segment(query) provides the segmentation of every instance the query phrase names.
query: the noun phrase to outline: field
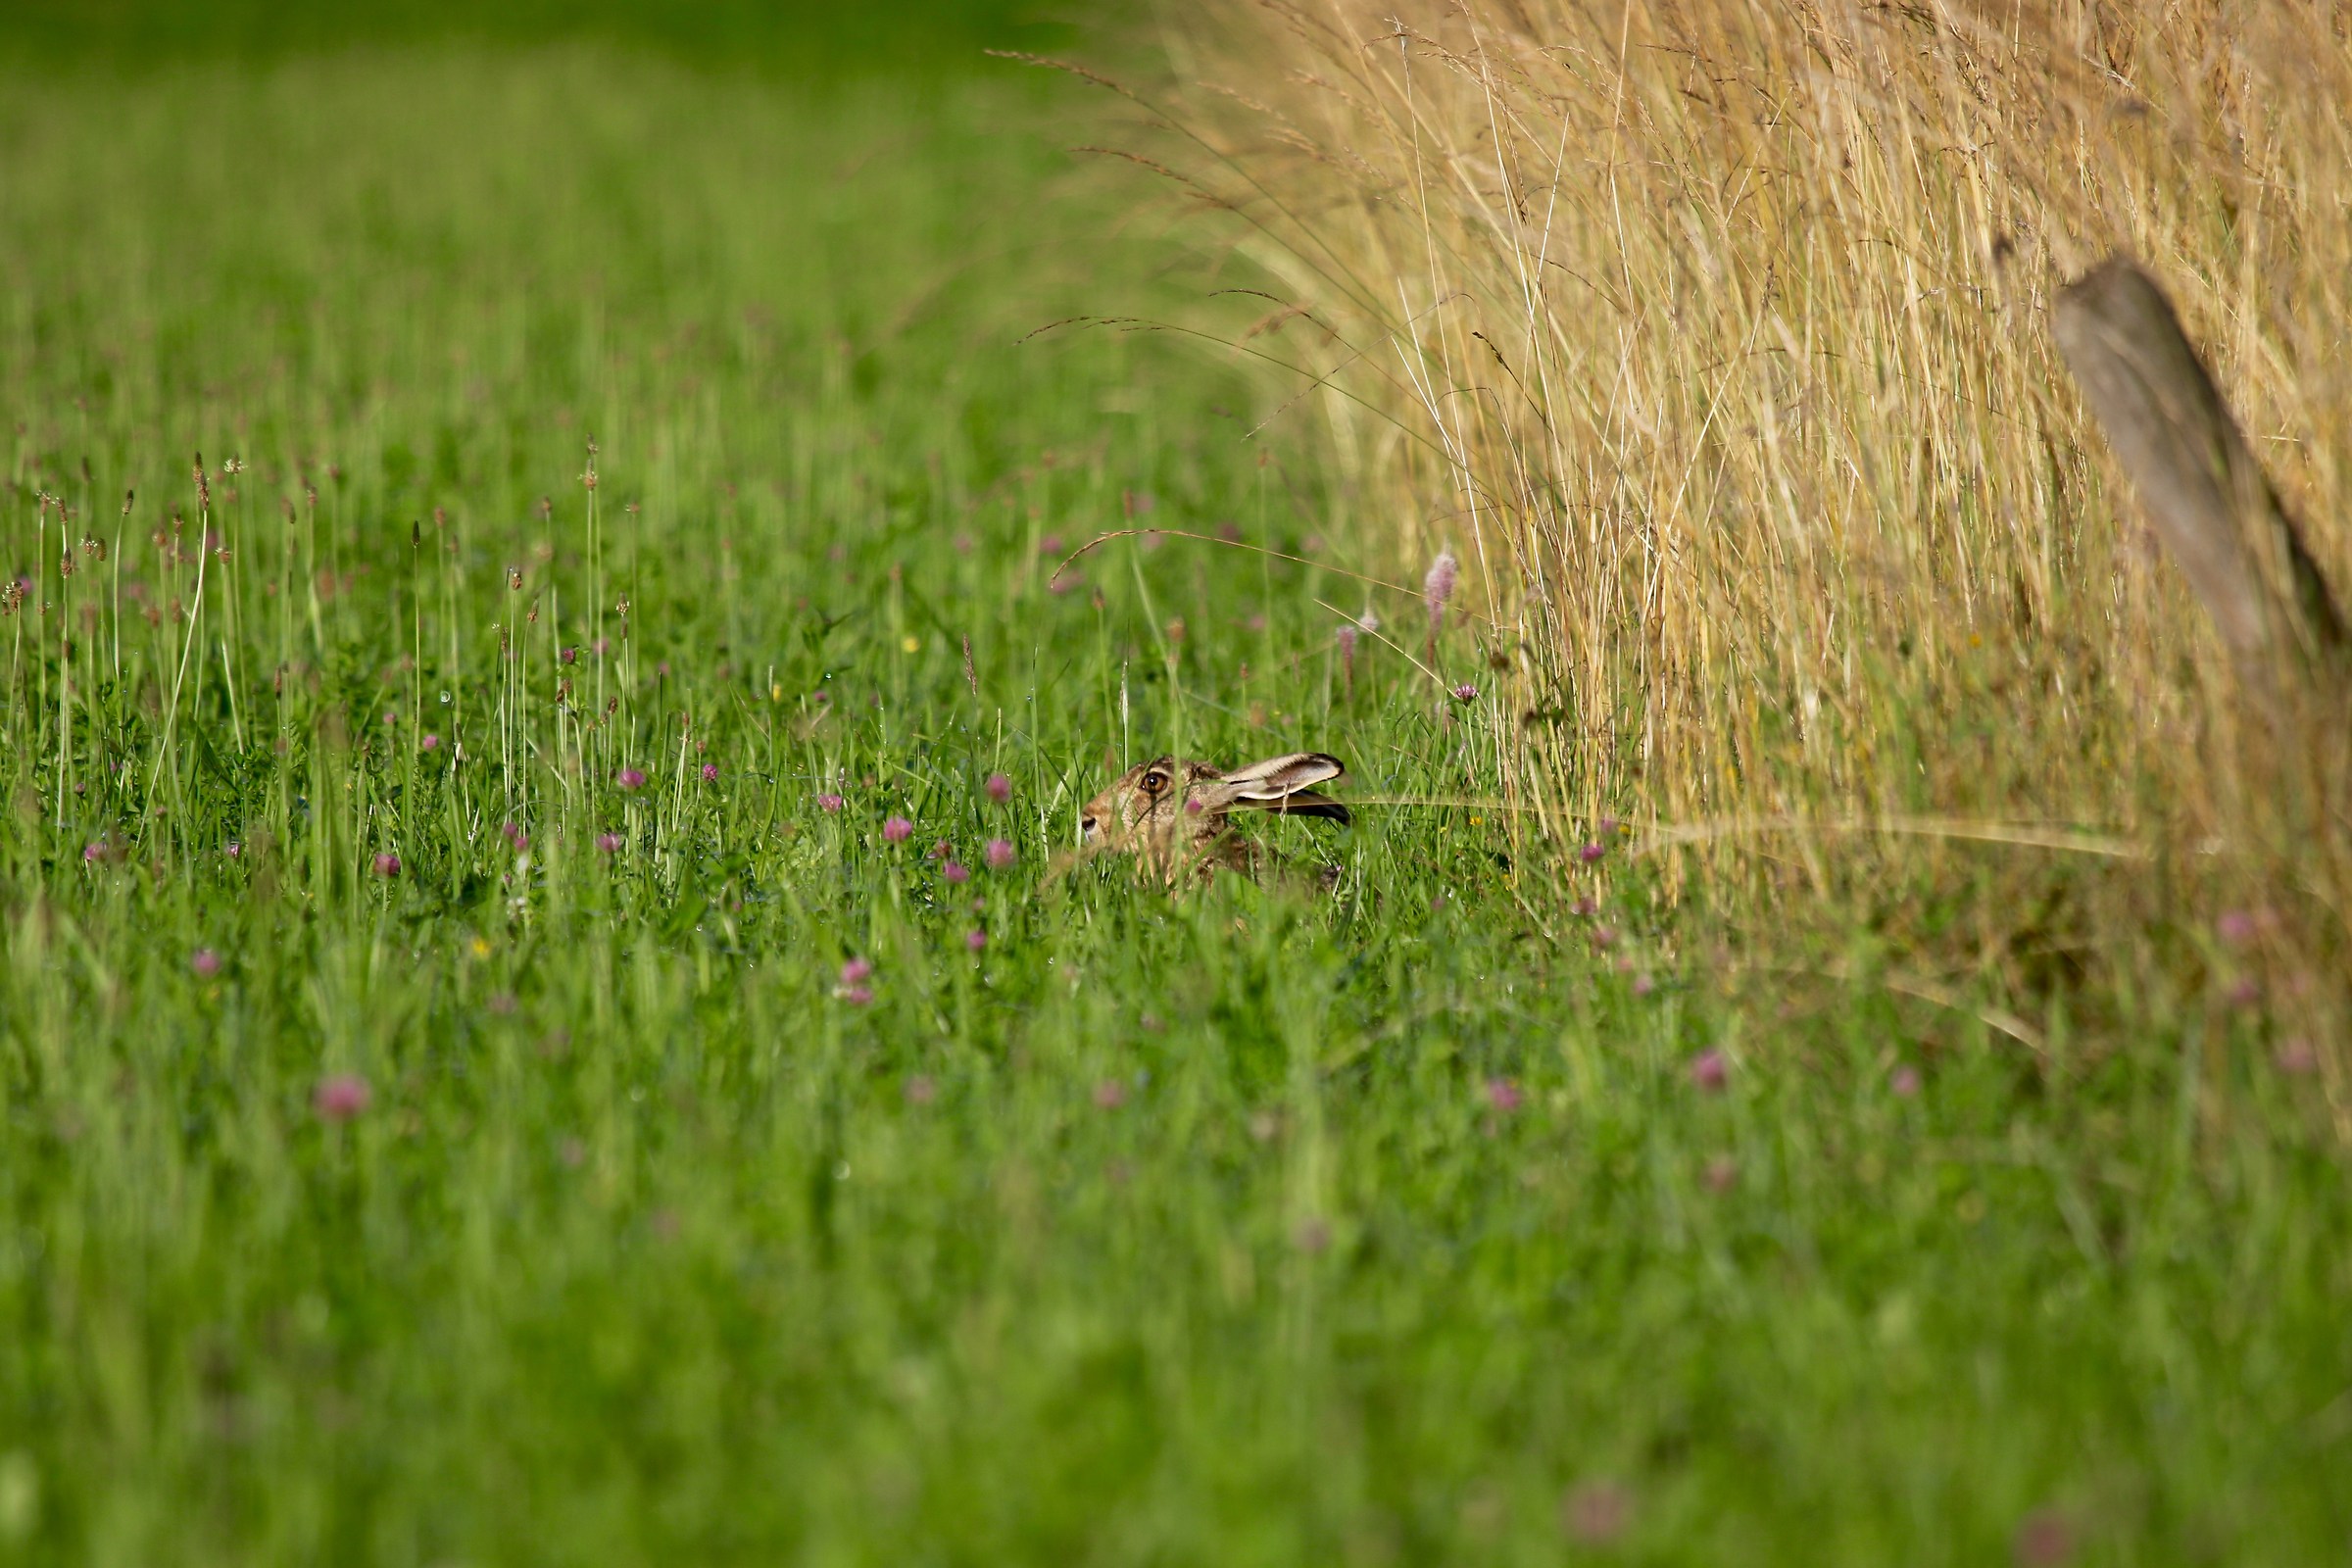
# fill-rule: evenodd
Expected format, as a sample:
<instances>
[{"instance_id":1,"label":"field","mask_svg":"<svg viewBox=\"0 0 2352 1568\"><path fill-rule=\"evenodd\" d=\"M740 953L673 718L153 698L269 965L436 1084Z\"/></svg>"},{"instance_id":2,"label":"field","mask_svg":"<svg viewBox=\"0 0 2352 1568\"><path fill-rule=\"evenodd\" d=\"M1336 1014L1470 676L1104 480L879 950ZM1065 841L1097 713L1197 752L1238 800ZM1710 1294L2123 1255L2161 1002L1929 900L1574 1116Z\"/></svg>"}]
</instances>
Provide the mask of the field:
<instances>
[{"instance_id":1,"label":"field","mask_svg":"<svg viewBox=\"0 0 2352 1568\"><path fill-rule=\"evenodd\" d=\"M845 74L780 52L756 69L635 33L475 36L412 24L136 59L112 35L0 63L0 412L11 603L0 703L0 1560L68 1563L1296 1562L2318 1563L2352 1548L2352 1195L2310 1054L2236 993L2255 917L2180 905L2099 983L2022 1019L1967 990L1902 982L1885 912L1826 900L1773 940L1627 823L1526 813L1509 642L1467 588L1437 627L1421 602L1428 550L1317 422L1270 416L1294 390L1259 360L1174 332L1044 326L1079 316L1178 319L1244 272L1068 145L1104 138L1082 82L880 39ZM1073 850L1080 805L1127 762L1165 752L1232 762L1305 748L1346 758L1357 821L1255 830L1340 880L1327 898L1229 881L1180 900ZM1954 843L1915 923L1965 930L2026 879L2137 910L2146 874L2063 846Z\"/></svg>"}]
</instances>

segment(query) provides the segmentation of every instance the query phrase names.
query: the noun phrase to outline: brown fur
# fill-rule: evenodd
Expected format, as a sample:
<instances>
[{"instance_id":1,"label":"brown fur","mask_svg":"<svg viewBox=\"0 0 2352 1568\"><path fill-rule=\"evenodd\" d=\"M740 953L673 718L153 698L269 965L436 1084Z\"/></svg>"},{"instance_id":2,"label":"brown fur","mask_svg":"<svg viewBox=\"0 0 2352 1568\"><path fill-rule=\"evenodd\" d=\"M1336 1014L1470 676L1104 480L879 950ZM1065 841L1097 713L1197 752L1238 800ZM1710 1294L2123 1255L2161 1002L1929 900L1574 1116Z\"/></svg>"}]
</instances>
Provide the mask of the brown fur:
<instances>
[{"instance_id":1,"label":"brown fur","mask_svg":"<svg viewBox=\"0 0 2352 1568\"><path fill-rule=\"evenodd\" d=\"M1350 819L1347 808L1310 789L1341 777L1346 767L1336 758L1307 752L1275 758L1228 770L1200 761L1163 757L1133 766L1084 808L1082 825L1087 852L1133 855L1140 873L1173 886L1185 878L1206 879L1220 868L1255 874L1273 860L1270 853L1250 843L1231 825L1231 812L1251 809L1321 816L1345 823Z\"/></svg>"}]
</instances>

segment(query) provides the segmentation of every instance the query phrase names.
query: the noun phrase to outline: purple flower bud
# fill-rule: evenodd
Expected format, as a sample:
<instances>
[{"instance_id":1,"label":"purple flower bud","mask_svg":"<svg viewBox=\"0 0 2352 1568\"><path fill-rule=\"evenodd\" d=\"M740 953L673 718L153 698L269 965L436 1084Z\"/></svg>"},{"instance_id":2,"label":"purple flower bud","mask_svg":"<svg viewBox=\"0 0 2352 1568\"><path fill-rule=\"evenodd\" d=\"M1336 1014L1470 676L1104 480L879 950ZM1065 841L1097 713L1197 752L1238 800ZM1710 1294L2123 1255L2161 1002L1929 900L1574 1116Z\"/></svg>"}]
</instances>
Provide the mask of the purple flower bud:
<instances>
[{"instance_id":1,"label":"purple flower bud","mask_svg":"<svg viewBox=\"0 0 2352 1568\"><path fill-rule=\"evenodd\" d=\"M1632 1522L1633 1498L1623 1487L1604 1479L1581 1484L1569 1492L1562 1504L1561 1523L1568 1534L1587 1545L1605 1545L1624 1534Z\"/></svg>"},{"instance_id":2,"label":"purple flower bud","mask_svg":"<svg viewBox=\"0 0 2352 1568\"><path fill-rule=\"evenodd\" d=\"M221 967L221 957L210 948L196 950L191 958L191 968L198 977L210 978L218 974Z\"/></svg>"},{"instance_id":3,"label":"purple flower bud","mask_svg":"<svg viewBox=\"0 0 2352 1568\"><path fill-rule=\"evenodd\" d=\"M910 837L913 831L913 823L904 816L893 815L885 820L882 831L883 838L890 843L903 843Z\"/></svg>"},{"instance_id":4,"label":"purple flower bud","mask_svg":"<svg viewBox=\"0 0 2352 1568\"><path fill-rule=\"evenodd\" d=\"M1497 1112L1506 1114L1517 1111L1524 1104L1524 1096L1518 1086L1508 1078L1497 1077L1488 1080L1485 1086L1485 1096L1491 1108Z\"/></svg>"},{"instance_id":5,"label":"purple flower bud","mask_svg":"<svg viewBox=\"0 0 2352 1568\"><path fill-rule=\"evenodd\" d=\"M387 852L375 856L372 862L373 870L377 875L389 878L397 876L403 867L400 858L396 854Z\"/></svg>"},{"instance_id":6,"label":"purple flower bud","mask_svg":"<svg viewBox=\"0 0 2352 1568\"><path fill-rule=\"evenodd\" d=\"M1465 682L1450 689L1450 694L1457 702L1468 703L1475 701L1479 695L1479 689L1475 684Z\"/></svg>"},{"instance_id":7,"label":"purple flower bud","mask_svg":"<svg viewBox=\"0 0 2352 1568\"><path fill-rule=\"evenodd\" d=\"M1580 848L1579 857L1582 861L1589 864L1603 858L1607 853L1605 847L1597 842L1589 842Z\"/></svg>"},{"instance_id":8,"label":"purple flower bud","mask_svg":"<svg viewBox=\"0 0 2352 1568\"><path fill-rule=\"evenodd\" d=\"M327 1076L318 1083L314 1094L314 1109L321 1119L333 1123L349 1122L367 1110L371 1101L371 1088L366 1079L358 1074L345 1073Z\"/></svg>"},{"instance_id":9,"label":"purple flower bud","mask_svg":"<svg viewBox=\"0 0 2352 1568\"><path fill-rule=\"evenodd\" d=\"M819 808L828 813L834 813L840 811L845 804L844 797L838 794L822 793L815 797L815 802Z\"/></svg>"},{"instance_id":10,"label":"purple flower bud","mask_svg":"<svg viewBox=\"0 0 2352 1568\"><path fill-rule=\"evenodd\" d=\"M2074 1533L2065 1515L2054 1509L2042 1508L2028 1515L2020 1523L2011 1542L2013 1559L2024 1568L2056 1568L2074 1556Z\"/></svg>"},{"instance_id":11,"label":"purple flower bud","mask_svg":"<svg viewBox=\"0 0 2352 1568\"><path fill-rule=\"evenodd\" d=\"M959 885L968 880L970 873L969 868L958 862L951 860L944 865L942 874L947 882L953 885Z\"/></svg>"},{"instance_id":12,"label":"purple flower bud","mask_svg":"<svg viewBox=\"0 0 2352 1568\"><path fill-rule=\"evenodd\" d=\"M617 784L623 791L633 791L642 787L646 782L646 773L634 767L624 767L617 774Z\"/></svg>"},{"instance_id":13,"label":"purple flower bud","mask_svg":"<svg viewBox=\"0 0 2352 1568\"><path fill-rule=\"evenodd\" d=\"M1921 1075L1915 1066L1905 1064L1897 1067L1890 1077L1889 1086L1893 1094L1900 1098L1908 1099L1917 1097L1922 1087Z\"/></svg>"},{"instance_id":14,"label":"purple flower bud","mask_svg":"<svg viewBox=\"0 0 2352 1568\"><path fill-rule=\"evenodd\" d=\"M595 845L600 852L609 855L614 854L622 848L623 840L617 833L606 832L598 835L595 840Z\"/></svg>"},{"instance_id":15,"label":"purple flower bud","mask_svg":"<svg viewBox=\"0 0 2352 1568\"><path fill-rule=\"evenodd\" d=\"M439 737L435 734L427 733L421 737L419 744L420 750L427 753L437 750L439 743Z\"/></svg>"},{"instance_id":16,"label":"purple flower bud","mask_svg":"<svg viewBox=\"0 0 2352 1568\"><path fill-rule=\"evenodd\" d=\"M85 864L99 861L105 858L106 853L106 848L103 843L92 842L84 847L83 858Z\"/></svg>"},{"instance_id":17,"label":"purple flower bud","mask_svg":"<svg viewBox=\"0 0 2352 1568\"><path fill-rule=\"evenodd\" d=\"M1017 861L1017 853L1008 840L998 838L987 841L984 851L984 859L990 868L1000 870L1009 868Z\"/></svg>"},{"instance_id":18,"label":"purple flower bud","mask_svg":"<svg viewBox=\"0 0 2352 1568\"><path fill-rule=\"evenodd\" d=\"M989 774L984 786L985 791L991 800L1001 805L1008 802L1011 791L1011 783L1007 776L1000 772Z\"/></svg>"},{"instance_id":19,"label":"purple flower bud","mask_svg":"<svg viewBox=\"0 0 2352 1568\"><path fill-rule=\"evenodd\" d=\"M719 777L719 768L715 762L706 762L701 769L701 775L704 783L714 783Z\"/></svg>"},{"instance_id":20,"label":"purple flower bud","mask_svg":"<svg viewBox=\"0 0 2352 1568\"><path fill-rule=\"evenodd\" d=\"M968 951L974 954L978 954L984 951L989 943L986 932L981 929L975 929L968 933L965 942Z\"/></svg>"},{"instance_id":21,"label":"purple flower bud","mask_svg":"<svg viewBox=\"0 0 2352 1568\"><path fill-rule=\"evenodd\" d=\"M840 972L841 983L846 987L858 985L868 980L874 972L874 965L868 957L857 956L846 961L842 966Z\"/></svg>"},{"instance_id":22,"label":"purple flower bud","mask_svg":"<svg viewBox=\"0 0 2352 1568\"><path fill-rule=\"evenodd\" d=\"M844 987L840 994L842 1000L854 1005L868 1005L873 1000L873 993L869 986L858 985Z\"/></svg>"},{"instance_id":23,"label":"purple flower bud","mask_svg":"<svg viewBox=\"0 0 2352 1568\"><path fill-rule=\"evenodd\" d=\"M1689 1071L1691 1081L1697 1088L1710 1093L1722 1091L1728 1082L1728 1061L1719 1050L1711 1048L1700 1053L1690 1060Z\"/></svg>"}]
</instances>

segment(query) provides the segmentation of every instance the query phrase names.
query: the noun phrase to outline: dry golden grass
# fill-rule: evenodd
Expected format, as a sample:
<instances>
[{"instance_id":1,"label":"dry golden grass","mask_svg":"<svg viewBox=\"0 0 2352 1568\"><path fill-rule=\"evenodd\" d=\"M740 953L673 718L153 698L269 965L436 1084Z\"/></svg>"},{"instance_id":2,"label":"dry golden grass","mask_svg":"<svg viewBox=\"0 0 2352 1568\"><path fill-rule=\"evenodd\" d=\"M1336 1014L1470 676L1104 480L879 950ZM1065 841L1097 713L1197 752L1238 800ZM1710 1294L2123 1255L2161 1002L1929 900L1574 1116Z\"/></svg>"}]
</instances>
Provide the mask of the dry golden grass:
<instances>
[{"instance_id":1,"label":"dry golden grass","mask_svg":"<svg viewBox=\"0 0 2352 1568\"><path fill-rule=\"evenodd\" d=\"M1524 741L1518 784L1555 837L1608 811L1658 828L1677 885L1788 929L1792 910L1863 911L1888 951L2038 1012L2068 993L2261 982L2283 1028L2338 1038L2347 867L2342 791L2246 762L2255 728L2199 609L2158 550L2054 351L2047 320L2055 289L2110 250L2135 254L2168 288L2339 591L2352 586L2352 35L2339 8L2192 3L2148 11L2080 0L2037 6L1741 4L1740 0L1308 0L1216 8L1171 35L1171 71L1124 145L1215 214L1274 298L1229 335L1311 368L1315 388L1286 417L1320 417L1392 569L1454 547L1510 663ZM2134 853L2090 858L2051 845L2062 827L2123 840ZM2230 906L2253 908L2261 936L2228 953L2212 922Z\"/></svg>"}]
</instances>

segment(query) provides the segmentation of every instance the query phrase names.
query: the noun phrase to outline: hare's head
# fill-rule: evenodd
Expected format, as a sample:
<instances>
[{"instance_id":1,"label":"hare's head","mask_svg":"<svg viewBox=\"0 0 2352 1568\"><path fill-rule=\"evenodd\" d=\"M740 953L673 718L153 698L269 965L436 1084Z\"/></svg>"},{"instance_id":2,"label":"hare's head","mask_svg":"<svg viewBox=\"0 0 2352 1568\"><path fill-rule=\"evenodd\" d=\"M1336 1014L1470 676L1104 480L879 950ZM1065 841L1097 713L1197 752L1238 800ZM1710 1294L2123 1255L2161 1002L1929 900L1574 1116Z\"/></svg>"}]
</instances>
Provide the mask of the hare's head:
<instances>
[{"instance_id":1,"label":"hare's head","mask_svg":"<svg viewBox=\"0 0 2352 1568\"><path fill-rule=\"evenodd\" d=\"M1230 830L1229 813L1242 808L1321 816L1346 823L1349 818L1347 808L1313 792L1311 787L1338 779L1346 769L1337 759L1321 754L1293 754L1227 770L1200 761L1162 757L1130 768L1083 808L1081 827L1087 850L1134 854L1150 868L1168 875L1190 860L1203 865L1246 863L1247 846Z\"/></svg>"},{"instance_id":2,"label":"hare's head","mask_svg":"<svg viewBox=\"0 0 2352 1568\"><path fill-rule=\"evenodd\" d=\"M1205 799L1198 786L1216 778L1217 770L1207 764L1164 757L1129 768L1084 808L1080 825L1086 846L1092 850L1128 851L1143 848L1148 841L1173 836L1180 818L1190 817L1196 824L1206 812Z\"/></svg>"}]
</instances>

